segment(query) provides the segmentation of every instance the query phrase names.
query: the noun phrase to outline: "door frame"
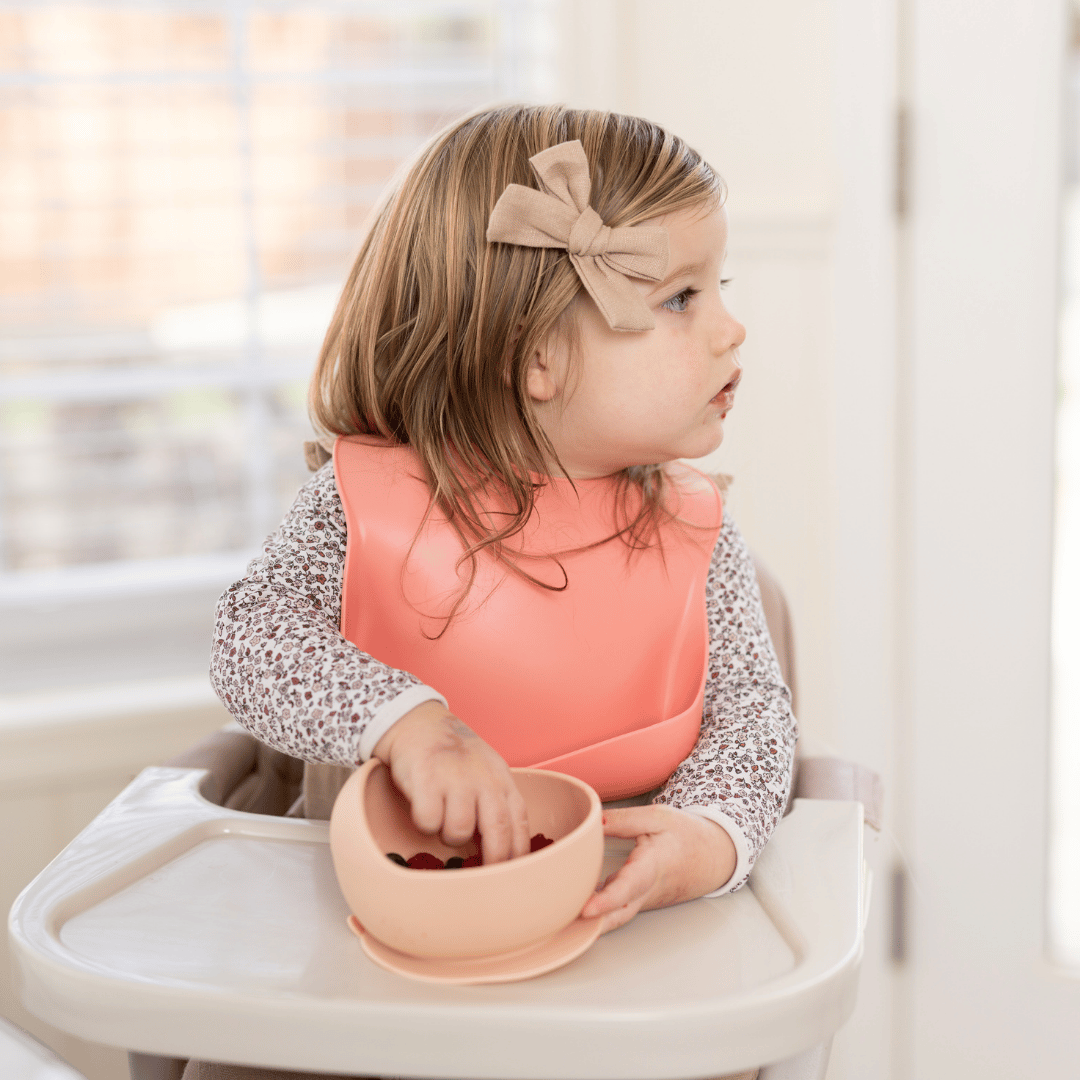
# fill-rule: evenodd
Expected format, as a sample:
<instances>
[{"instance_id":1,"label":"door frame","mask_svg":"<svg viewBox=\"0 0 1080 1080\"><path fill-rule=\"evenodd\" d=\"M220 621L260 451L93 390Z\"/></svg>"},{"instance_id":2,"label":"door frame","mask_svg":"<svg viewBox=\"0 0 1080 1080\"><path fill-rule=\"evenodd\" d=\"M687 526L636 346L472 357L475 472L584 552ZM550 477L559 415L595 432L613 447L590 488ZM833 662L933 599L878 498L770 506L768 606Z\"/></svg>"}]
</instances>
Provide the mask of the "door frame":
<instances>
[{"instance_id":1,"label":"door frame","mask_svg":"<svg viewBox=\"0 0 1080 1080\"><path fill-rule=\"evenodd\" d=\"M1045 945L1050 699L1050 587L1063 79L1066 39L1065 0L996 0L992 5L950 0L908 0L904 90L911 118L911 209L901 253L901 320L906 326L898 383L900 487L901 824L913 867L913 932L905 1010L909 1061L901 1074L925 1080L959 1076L1071 1078L1080 1059L1080 981L1050 963Z\"/></svg>"}]
</instances>

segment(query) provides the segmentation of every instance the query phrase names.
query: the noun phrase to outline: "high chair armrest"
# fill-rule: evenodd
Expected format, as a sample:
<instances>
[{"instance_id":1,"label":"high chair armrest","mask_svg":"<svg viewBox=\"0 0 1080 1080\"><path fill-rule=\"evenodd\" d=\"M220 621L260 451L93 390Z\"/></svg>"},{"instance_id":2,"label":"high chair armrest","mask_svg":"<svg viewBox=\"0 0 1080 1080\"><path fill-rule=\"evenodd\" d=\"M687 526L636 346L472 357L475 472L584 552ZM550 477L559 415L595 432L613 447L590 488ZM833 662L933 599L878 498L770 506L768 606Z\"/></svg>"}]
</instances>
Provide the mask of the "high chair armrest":
<instances>
[{"instance_id":1,"label":"high chair armrest","mask_svg":"<svg viewBox=\"0 0 1080 1080\"><path fill-rule=\"evenodd\" d=\"M245 812L276 816L283 816L300 796L304 763L263 743L236 724L211 735L165 764L172 767L209 770L200 787L201 795L214 804Z\"/></svg>"},{"instance_id":2,"label":"high chair armrest","mask_svg":"<svg viewBox=\"0 0 1080 1080\"><path fill-rule=\"evenodd\" d=\"M862 765L831 756L814 756L797 759L793 794L793 798L825 799L862 802L864 809L864 821L880 832L882 823L884 795L881 777L874 771Z\"/></svg>"},{"instance_id":3,"label":"high chair armrest","mask_svg":"<svg viewBox=\"0 0 1080 1080\"><path fill-rule=\"evenodd\" d=\"M227 729L215 732L180 754L162 764L170 767L208 770L208 775L202 782L201 793L204 798L217 805L225 805L227 799L255 769L259 743L247 732Z\"/></svg>"}]
</instances>

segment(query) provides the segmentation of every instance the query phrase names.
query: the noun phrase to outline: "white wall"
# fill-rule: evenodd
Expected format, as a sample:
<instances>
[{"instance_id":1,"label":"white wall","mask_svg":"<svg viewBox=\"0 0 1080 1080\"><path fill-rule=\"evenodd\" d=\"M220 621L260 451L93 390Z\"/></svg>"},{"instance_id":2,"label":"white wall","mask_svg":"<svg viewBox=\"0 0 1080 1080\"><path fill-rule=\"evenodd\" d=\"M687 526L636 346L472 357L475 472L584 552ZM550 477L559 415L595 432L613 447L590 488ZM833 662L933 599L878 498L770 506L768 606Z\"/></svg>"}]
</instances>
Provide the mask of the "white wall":
<instances>
[{"instance_id":1,"label":"white wall","mask_svg":"<svg viewBox=\"0 0 1080 1080\"><path fill-rule=\"evenodd\" d=\"M832 116L831 8L824 2L755 5L713 0L679 0L659 6L640 0L566 1L563 97L571 104L614 109L648 116L682 135L716 167L729 185L731 307L747 327L744 379L722 449L708 461L736 477L729 505L757 553L780 575L799 624L814 629L799 636L802 719L826 738L832 737L836 694L833 667L833 438L831 269L836 193Z\"/></svg>"},{"instance_id":2,"label":"white wall","mask_svg":"<svg viewBox=\"0 0 1080 1080\"><path fill-rule=\"evenodd\" d=\"M731 307L747 327L744 379L723 447L708 462L736 477L728 505L755 550L777 574L793 606L800 682L800 723L814 741L880 770L892 795L895 628L896 234L894 172L897 34L895 0L780 0L766 5L727 0L668 0L662 5L641 0L564 0L563 98L572 104L617 109L656 119L687 139L721 172L729 185ZM897 855L891 838L867 837L876 884L857 1014L837 1040L829 1075L834 1080L894 1076L893 971L888 955L889 881Z\"/></svg>"},{"instance_id":3,"label":"white wall","mask_svg":"<svg viewBox=\"0 0 1080 1080\"><path fill-rule=\"evenodd\" d=\"M1054 964L1045 947L1046 847L1048 832L1050 563L1058 318L1063 70L1069 32L1062 0L1002 0L982 5L953 0L914 0L911 90L915 124L915 198L907 247L911 357L906 428L908 501L906 635L907 772L911 778L909 825L914 867L920 886L916 899L912 1001L913 1075L928 1080L968 1075L993 1080L1077 1077L1080 1058L1080 978Z\"/></svg>"}]
</instances>

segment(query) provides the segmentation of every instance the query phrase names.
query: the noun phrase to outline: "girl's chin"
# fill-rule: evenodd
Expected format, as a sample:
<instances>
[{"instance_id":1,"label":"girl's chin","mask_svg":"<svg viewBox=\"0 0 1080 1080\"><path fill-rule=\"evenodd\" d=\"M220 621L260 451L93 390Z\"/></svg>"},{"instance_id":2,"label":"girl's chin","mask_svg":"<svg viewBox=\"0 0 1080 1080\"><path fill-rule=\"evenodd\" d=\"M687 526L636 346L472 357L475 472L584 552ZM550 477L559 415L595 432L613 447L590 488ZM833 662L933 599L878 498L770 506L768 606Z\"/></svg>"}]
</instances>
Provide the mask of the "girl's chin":
<instances>
[{"instance_id":1,"label":"girl's chin","mask_svg":"<svg viewBox=\"0 0 1080 1080\"><path fill-rule=\"evenodd\" d=\"M720 447L723 441L723 429L714 429L714 437L710 440L701 442L698 446L694 447L692 452L681 455L683 459L690 460L695 460L706 457Z\"/></svg>"},{"instance_id":2,"label":"girl's chin","mask_svg":"<svg viewBox=\"0 0 1080 1080\"><path fill-rule=\"evenodd\" d=\"M724 413L714 417L708 428L713 444L713 449L718 448L724 440L725 428L724 422L728 413Z\"/></svg>"}]
</instances>

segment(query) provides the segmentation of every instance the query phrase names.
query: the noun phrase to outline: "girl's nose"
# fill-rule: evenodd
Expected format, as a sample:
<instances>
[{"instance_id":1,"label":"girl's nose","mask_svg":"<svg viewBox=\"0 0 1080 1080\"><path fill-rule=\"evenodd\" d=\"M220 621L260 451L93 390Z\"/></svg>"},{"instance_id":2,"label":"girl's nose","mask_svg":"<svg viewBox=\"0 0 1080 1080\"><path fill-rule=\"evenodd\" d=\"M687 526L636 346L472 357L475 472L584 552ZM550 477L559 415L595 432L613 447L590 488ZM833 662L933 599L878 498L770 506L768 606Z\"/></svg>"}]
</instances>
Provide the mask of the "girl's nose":
<instances>
[{"instance_id":1,"label":"girl's nose","mask_svg":"<svg viewBox=\"0 0 1080 1080\"><path fill-rule=\"evenodd\" d=\"M745 326L736 319L733 319L735 335L733 343L733 347L739 347L744 343L746 335Z\"/></svg>"},{"instance_id":2,"label":"girl's nose","mask_svg":"<svg viewBox=\"0 0 1080 1080\"><path fill-rule=\"evenodd\" d=\"M722 354L732 349L736 349L743 344L746 334L745 327L724 308L716 329L715 346L717 352Z\"/></svg>"}]
</instances>

